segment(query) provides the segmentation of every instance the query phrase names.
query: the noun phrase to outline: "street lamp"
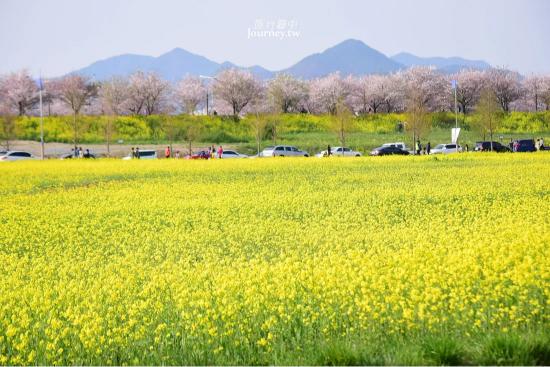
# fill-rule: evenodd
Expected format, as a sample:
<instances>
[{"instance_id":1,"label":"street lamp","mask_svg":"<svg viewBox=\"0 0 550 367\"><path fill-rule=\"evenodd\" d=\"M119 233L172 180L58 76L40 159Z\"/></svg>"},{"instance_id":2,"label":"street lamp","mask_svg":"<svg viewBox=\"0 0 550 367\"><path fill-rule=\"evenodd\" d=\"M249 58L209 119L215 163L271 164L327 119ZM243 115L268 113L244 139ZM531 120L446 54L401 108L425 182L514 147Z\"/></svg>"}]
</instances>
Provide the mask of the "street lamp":
<instances>
[{"instance_id":1,"label":"street lamp","mask_svg":"<svg viewBox=\"0 0 550 367\"><path fill-rule=\"evenodd\" d=\"M206 114L208 117L209 113L209 97L208 88L207 86L206 99ZM216 80L216 81L219 80L215 77L202 75L199 75L199 78L203 79ZM213 99L213 95L211 95L212 105L214 101Z\"/></svg>"},{"instance_id":2,"label":"street lamp","mask_svg":"<svg viewBox=\"0 0 550 367\"><path fill-rule=\"evenodd\" d=\"M40 131L41 153L41 160L44 160L45 156L44 134L43 110L43 95L42 97L43 89L43 83L41 75L41 73L39 73L39 97L40 119Z\"/></svg>"}]
</instances>

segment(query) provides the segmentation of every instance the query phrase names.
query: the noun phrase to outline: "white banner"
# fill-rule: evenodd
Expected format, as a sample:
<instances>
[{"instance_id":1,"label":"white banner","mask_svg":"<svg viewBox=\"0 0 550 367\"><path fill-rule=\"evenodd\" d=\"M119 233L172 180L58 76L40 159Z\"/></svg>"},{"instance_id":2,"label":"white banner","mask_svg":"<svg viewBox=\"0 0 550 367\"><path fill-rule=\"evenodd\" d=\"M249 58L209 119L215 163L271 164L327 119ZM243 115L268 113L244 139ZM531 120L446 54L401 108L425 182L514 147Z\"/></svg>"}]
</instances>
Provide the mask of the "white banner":
<instances>
[{"instance_id":1,"label":"white banner","mask_svg":"<svg viewBox=\"0 0 550 367\"><path fill-rule=\"evenodd\" d=\"M460 133L461 128L452 128L452 134L451 142L454 144L456 144Z\"/></svg>"}]
</instances>

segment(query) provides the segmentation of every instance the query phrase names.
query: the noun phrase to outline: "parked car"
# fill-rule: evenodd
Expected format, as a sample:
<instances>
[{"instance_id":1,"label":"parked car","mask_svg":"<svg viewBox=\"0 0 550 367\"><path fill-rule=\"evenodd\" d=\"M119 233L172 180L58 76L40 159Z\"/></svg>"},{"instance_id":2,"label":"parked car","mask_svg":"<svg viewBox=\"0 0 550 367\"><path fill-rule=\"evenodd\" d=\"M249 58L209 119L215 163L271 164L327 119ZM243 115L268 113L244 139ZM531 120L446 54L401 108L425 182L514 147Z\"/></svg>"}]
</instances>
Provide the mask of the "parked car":
<instances>
[{"instance_id":1,"label":"parked car","mask_svg":"<svg viewBox=\"0 0 550 367\"><path fill-rule=\"evenodd\" d=\"M273 157L280 156L278 157L292 156L296 156L309 157L308 153L297 148L293 146L277 145L279 146L273 146L267 147L261 152L261 156L266 157Z\"/></svg>"},{"instance_id":2,"label":"parked car","mask_svg":"<svg viewBox=\"0 0 550 367\"><path fill-rule=\"evenodd\" d=\"M211 156L210 152L203 150L200 151L186 156L186 159L210 159L211 157Z\"/></svg>"},{"instance_id":3,"label":"parked car","mask_svg":"<svg viewBox=\"0 0 550 367\"><path fill-rule=\"evenodd\" d=\"M32 154L27 152L21 151L6 151L5 153L0 155L0 161L11 161L28 160L32 160L36 159Z\"/></svg>"},{"instance_id":4,"label":"parked car","mask_svg":"<svg viewBox=\"0 0 550 367\"><path fill-rule=\"evenodd\" d=\"M222 154L222 159L233 158L247 158L248 156L249 155L242 154L237 152L233 150L224 150Z\"/></svg>"},{"instance_id":5,"label":"parked car","mask_svg":"<svg viewBox=\"0 0 550 367\"><path fill-rule=\"evenodd\" d=\"M392 143L385 143L380 147L397 147L401 149L406 151L410 151L410 149L406 146L404 142L396 142Z\"/></svg>"},{"instance_id":6,"label":"parked car","mask_svg":"<svg viewBox=\"0 0 550 367\"><path fill-rule=\"evenodd\" d=\"M515 142L517 142L517 146L514 150L514 143L512 143L512 150L515 152L534 152L537 150L535 144L534 139L524 139L520 140L516 140Z\"/></svg>"},{"instance_id":7,"label":"parked car","mask_svg":"<svg viewBox=\"0 0 550 367\"><path fill-rule=\"evenodd\" d=\"M341 147L334 147L332 148L331 149L331 154L334 156L355 157L361 157L362 153L355 151L354 152L351 148ZM328 152L329 151L325 150L316 154L316 157L324 157L328 156Z\"/></svg>"},{"instance_id":8,"label":"parked car","mask_svg":"<svg viewBox=\"0 0 550 367\"><path fill-rule=\"evenodd\" d=\"M462 148L460 145L454 144L439 144L430 150L430 154L449 154L453 153L462 152Z\"/></svg>"},{"instance_id":9,"label":"parked car","mask_svg":"<svg viewBox=\"0 0 550 367\"><path fill-rule=\"evenodd\" d=\"M395 155L408 155L411 154L407 151L395 146L385 146L387 147L382 146L374 149L370 152L370 156L374 156Z\"/></svg>"},{"instance_id":10,"label":"parked car","mask_svg":"<svg viewBox=\"0 0 550 367\"><path fill-rule=\"evenodd\" d=\"M139 159L157 159L157 152L154 150L140 150L139 153ZM123 160L130 160L134 158L132 155L132 153L129 154L129 155L123 158Z\"/></svg>"},{"instance_id":11,"label":"parked car","mask_svg":"<svg viewBox=\"0 0 550 367\"><path fill-rule=\"evenodd\" d=\"M479 141L481 142L476 142L476 144L474 148L474 151L478 151L483 152L491 151L491 142L489 141ZM512 150L506 146L503 145L498 142L493 141L492 143L493 147L493 151L498 152L509 152Z\"/></svg>"}]
</instances>

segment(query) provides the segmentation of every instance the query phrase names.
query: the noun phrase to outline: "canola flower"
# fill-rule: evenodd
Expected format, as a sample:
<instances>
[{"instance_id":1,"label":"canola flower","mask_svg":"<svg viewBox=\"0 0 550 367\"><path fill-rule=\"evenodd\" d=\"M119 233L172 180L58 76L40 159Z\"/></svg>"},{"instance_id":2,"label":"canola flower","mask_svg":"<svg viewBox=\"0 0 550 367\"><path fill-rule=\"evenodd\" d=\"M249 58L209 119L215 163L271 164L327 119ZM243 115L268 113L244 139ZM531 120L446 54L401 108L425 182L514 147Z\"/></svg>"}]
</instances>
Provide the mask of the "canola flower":
<instances>
[{"instance_id":1,"label":"canola flower","mask_svg":"<svg viewBox=\"0 0 550 367\"><path fill-rule=\"evenodd\" d=\"M306 363L305 352L334 341L351 340L380 344L449 334L466 340L480 334L516 334L549 331L550 259L550 154L539 153L528 155L465 154L446 157L401 157L346 159L278 159L194 161L72 161L22 162L0 165L0 200L0 364L173 364Z\"/></svg>"}]
</instances>

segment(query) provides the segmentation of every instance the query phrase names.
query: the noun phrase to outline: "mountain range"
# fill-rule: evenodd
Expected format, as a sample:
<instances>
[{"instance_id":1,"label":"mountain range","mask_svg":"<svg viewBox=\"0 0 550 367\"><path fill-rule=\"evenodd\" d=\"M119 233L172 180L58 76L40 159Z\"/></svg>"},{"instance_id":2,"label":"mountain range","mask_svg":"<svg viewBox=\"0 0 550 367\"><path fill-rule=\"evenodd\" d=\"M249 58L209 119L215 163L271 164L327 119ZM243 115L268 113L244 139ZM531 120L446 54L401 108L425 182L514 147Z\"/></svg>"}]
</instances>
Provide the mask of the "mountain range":
<instances>
[{"instance_id":1,"label":"mountain range","mask_svg":"<svg viewBox=\"0 0 550 367\"><path fill-rule=\"evenodd\" d=\"M385 74L415 66L433 66L446 73L451 73L464 68L483 69L491 68L489 64L480 60L469 60L458 57L433 57L425 58L416 56L409 53L402 53L389 57L358 40L348 39L322 52L309 55L287 69L272 71L257 65L249 67L242 67L229 62L217 63L203 56L195 54L180 48L176 48L158 57L130 54L119 55L95 62L88 66L73 72L95 78L97 80L104 80L116 75L121 76L127 76L139 70L157 73L167 80L175 81L189 75L214 75L221 70L229 68L237 68L250 71L261 79L269 79L278 73L284 72L299 78L306 79L316 78L335 72L339 72L343 75L350 75Z\"/></svg>"}]
</instances>

